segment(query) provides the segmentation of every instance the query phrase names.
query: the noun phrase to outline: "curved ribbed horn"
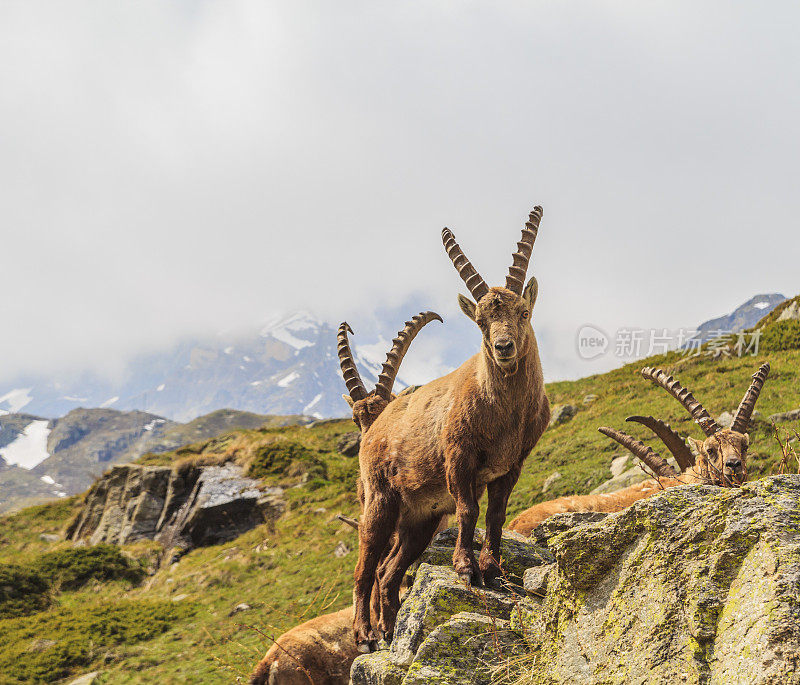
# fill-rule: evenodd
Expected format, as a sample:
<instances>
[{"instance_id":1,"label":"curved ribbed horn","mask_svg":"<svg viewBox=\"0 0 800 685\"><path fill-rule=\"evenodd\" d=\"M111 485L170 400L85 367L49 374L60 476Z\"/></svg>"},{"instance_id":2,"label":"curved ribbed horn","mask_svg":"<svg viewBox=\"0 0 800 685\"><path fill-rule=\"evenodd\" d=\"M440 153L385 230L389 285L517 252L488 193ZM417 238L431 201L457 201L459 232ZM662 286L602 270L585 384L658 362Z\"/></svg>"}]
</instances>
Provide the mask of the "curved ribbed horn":
<instances>
[{"instance_id":1,"label":"curved ribbed horn","mask_svg":"<svg viewBox=\"0 0 800 685\"><path fill-rule=\"evenodd\" d=\"M659 437L675 458L682 472L694 466L695 461L691 451L682 437L665 422L652 416L629 416L626 421L639 423L649 428Z\"/></svg>"},{"instance_id":2,"label":"curved ribbed horn","mask_svg":"<svg viewBox=\"0 0 800 685\"><path fill-rule=\"evenodd\" d=\"M400 364L412 341L424 326L434 320L442 322L442 318L435 312L426 311L414 316L411 320L406 322L404 327L393 340L393 346L387 354L387 359L378 378L378 382L376 386L376 394L387 401L391 401L391 392Z\"/></svg>"},{"instance_id":3,"label":"curved ribbed horn","mask_svg":"<svg viewBox=\"0 0 800 685\"><path fill-rule=\"evenodd\" d=\"M446 251L458 272L460 276L466 284L476 302L488 292L489 288L459 247L452 232L447 228L442 229L442 240Z\"/></svg>"},{"instance_id":4,"label":"curved ribbed horn","mask_svg":"<svg viewBox=\"0 0 800 685\"><path fill-rule=\"evenodd\" d=\"M525 279L534 243L536 239L543 210L541 206L536 206L530 214L523 230L521 239L517 245L517 251L513 256L513 262L506 280L506 288L518 295L522 295L525 283Z\"/></svg>"},{"instance_id":5,"label":"curved ribbed horn","mask_svg":"<svg viewBox=\"0 0 800 685\"><path fill-rule=\"evenodd\" d=\"M721 429L704 407L698 402L690 391L682 387L678 381L671 376L667 375L663 370L646 367L640 372L644 378L663 388L683 405L696 421L707 436L712 436Z\"/></svg>"},{"instance_id":6,"label":"curved ribbed horn","mask_svg":"<svg viewBox=\"0 0 800 685\"><path fill-rule=\"evenodd\" d=\"M355 401L361 400L367 397L367 392L358 371L352 355L347 334L353 332L349 324L343 322L338 329L337 340L337 351L340 363L342 374L350 397Z\"/></svg>"},{"instance_id":7,"label":"curved ribbed horn","mask_svg":"<svg viewBox=\"0 0 800 685\"><path fill-rule=\"evenodd\" d=\"M750 386L738 408L733 422L731 428L732 431L743 433L747 432L754 407L758 399L764 384L770 372L770 364L765 362L752 377L752 381Z\"/></svg>"},{"instance_id":8,"label":"curved ribbed horn","mask_svg":"<svg viewBox=\"0 0 800 685\"><path fill-rule=\"evenodd\" d=\"M597 429L602 433L613 439L631 452L648 466L657 476L662 477L676 478L678 476L670 464L651 448L647 446L643 443L624 433L607 427L601 427Z\"/></svg>"}]
</instances>

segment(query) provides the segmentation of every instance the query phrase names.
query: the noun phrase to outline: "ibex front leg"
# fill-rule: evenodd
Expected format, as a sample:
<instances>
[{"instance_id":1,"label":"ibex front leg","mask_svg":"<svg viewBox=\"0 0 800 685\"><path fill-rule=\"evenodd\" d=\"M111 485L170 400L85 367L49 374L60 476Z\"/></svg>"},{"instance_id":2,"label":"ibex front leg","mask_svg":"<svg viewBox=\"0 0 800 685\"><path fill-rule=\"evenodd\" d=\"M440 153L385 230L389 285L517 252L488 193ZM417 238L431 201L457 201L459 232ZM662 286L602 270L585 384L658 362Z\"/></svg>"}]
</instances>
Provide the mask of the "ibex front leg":
<instances>
[{"instance_id":1,"label":"ibex front leg","mask_svg":"<svg viewBox=\"0 0 800 685\"><path fill-rule=\"evenodd\" d=\"M453 557L453 564L455 570L463 580L477 586L483 586L482 575L473 550L474 534L479 514L478 496L474 466L470 467L469 460L460 456L448 460L447 481L448 490L455 502L459 533Z\"/></svg>"},{"instance_id":2,"label":"ibex front leg","mask_svg":"<svg viewBox=\"0 0 800 685\"><path fill-rule=\"evenodd\" d=\"M489 584L501 575L500 559L500 553L502 534L502 528L505 521L507 504L510 494L518 479L521 469L515 469L504 476L488 484L488 502L486 516L486 536L479 560L479 566L486 584Z\"/></svg>"}]
</instances>

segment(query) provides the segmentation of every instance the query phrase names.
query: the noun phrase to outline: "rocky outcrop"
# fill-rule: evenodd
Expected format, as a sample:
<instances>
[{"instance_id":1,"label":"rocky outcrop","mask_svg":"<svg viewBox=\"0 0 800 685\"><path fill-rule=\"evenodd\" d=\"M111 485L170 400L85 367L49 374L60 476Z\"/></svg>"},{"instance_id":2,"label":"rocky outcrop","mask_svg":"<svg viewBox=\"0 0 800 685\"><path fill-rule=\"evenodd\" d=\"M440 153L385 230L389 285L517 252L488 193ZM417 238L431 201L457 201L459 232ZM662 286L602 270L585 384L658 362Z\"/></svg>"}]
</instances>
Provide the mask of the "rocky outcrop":
<instances>
[{"instance_id":1,"label":"rocky outcrop","mask_svg":"<svg viewBox=\"0 0 800 685\"><path fill-rule=\"evenodd\" d=\"M439 683L490 683L500 674L527 683L696 683L701 684L800 683L800 476L774 476L733 490L700 485L670 488L617 514L555 515L534 532L533 539L546 544L548 549L504 535L504 552L515 569L524 567L521 587L516 584L516 569L503 589L472 589L461 583L444 558L453 533L447 530L427 551L399 613L395 637L389 649L356 658L351 671L352 685L417 685Z\"/></svg>"},{"instance_id":2,"label":"rocky outcrop","mask_svg":"<svg viewBox=\"0 0 800 685\"><path fill-rule=\"evenodd\" d=\"M556 405L552 408L549 426L552 427L568 422L577 414L578 408L570 404L564 404L562 405Z\"/></svg>"},{"instance_id":3,"label":"rocky outcrop","mask_svg":"<svg viewBox=\"0 0 800 685\"><path fill-rule=\"evenodd\" d=\"M575 528L549 540L557 562L549 578L545 598L533 600L536 609L520 627L529 645L530 660L547 668L530 670L531 682L766 683L800 683L800 476L777 476L729 490L700 485L675 487L596 523Z\"/></svg>"},{"instance_id":4,"label":"rocky outcrop","mask_svg":"<svg viewBox=\"0 0 800 685\"><path fill-rule=\"evenodd\" d=\"M71 523L65 534L69 540L85 540L90 544L108 543L123 544L141 539L154 539L163 543L166 550L176 547L184 549L227 541L266 521L277 517L283 512L285 505L282 488L267 488L259 481L244 477L239 466L228 463L218 466L190 466L177 471L169 467L145 467L133 464L117 465L94 484L87 494L83 509Z\"/></svg>"},{"instance_id":5,"label":"rocky outcrop","mask_svg":"<svg viewBox=\"0 0 800 685\"><path fill-rule=\"evenodd\" d=\"M415 572L413 585L404 598L397 620L394 638L389 649L360 657L353 663L351 678L353 685L407 685L419 683L490 683L493 666L502 666L504 658L518 653L525 646L519 635L511 630L511 619L517 606L525 597L522 577L527 569L553 562L552 554L523 537L509 532L504 533L501 551L505 576L499 588L473 588L461 581L451 565L457 529L449 529L439 533L423 555ZM482 544L484 532L478 530L474 545L477 549Z\"/></svg>"}]
</instances>

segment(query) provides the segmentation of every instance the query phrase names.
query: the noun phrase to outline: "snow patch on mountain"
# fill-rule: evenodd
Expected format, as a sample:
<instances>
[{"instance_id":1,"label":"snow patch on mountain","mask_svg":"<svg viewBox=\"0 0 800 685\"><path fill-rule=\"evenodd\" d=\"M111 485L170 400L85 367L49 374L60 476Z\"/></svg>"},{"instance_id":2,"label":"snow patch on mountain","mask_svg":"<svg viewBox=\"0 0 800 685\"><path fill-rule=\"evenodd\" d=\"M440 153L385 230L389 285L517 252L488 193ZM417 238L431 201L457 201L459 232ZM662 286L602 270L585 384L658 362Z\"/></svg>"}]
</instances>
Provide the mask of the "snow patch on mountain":
<instances>
[{"instance_id":1,"label":"snow patch on mountain","mask_svg":"<svg viewBox=\"0 0 800 685\"><path fill-rule=\"evenodd\" d=\"M272 318L262 329L260 335L264 337L272 337L298 350L313 346L314 342L307 339L318 332L322 323L306 311L300 311L286 316L282 315ZM303 331L307 335L302 335Z\"/></svg>"},{"instance_id":2,"label":"snow patch on mountain","mask_svg":"<svg viewBox=\"0 0 800 685\"><path fill-rule=\"evenodd\" d=\"M32 388L18 388L10 391L0 397L0 414L18 413L20 410L31 402L33 398L30 394Z\"/></svg>"},{"instance_id":3,"label":"snow patch on mountain","mask_svg":"<svg viewBox=\"0 0 800 685\"><path fill-rule=\"evenodd\" d=\"M280 387L285 388L292 384L296 380L300 377L299 373L293 371L278 381L277 384Z\"/></svg>"},{"instance_id":4,"label":"snow patch on mountain","mask_svg":"<svg viewBox=\"0 0 800 685\"><path fill-rule=\"evenodd\" d=\"M302 413L308 415L312 408L317 405L323 397L323 393L318 393L311 402L308 403L303 409ZM316 418L322 418L322 416L317 413L312 413L310 414Z\"/></svg>"},{"instance_id":5,"label":"snow patch on mountain","mask_svg":"<svg viewBox=\"0 0 800 685\"><path fill-rule=\"evenodd\" d=\"M48 420L38 420L32 422L25 427L24 431L17 436L15 440L0 450L0 454L9 465L17 465L26 469L32 469L50 456L47 450L47 440L51 431Z\"/></svg>"}]
</instances>

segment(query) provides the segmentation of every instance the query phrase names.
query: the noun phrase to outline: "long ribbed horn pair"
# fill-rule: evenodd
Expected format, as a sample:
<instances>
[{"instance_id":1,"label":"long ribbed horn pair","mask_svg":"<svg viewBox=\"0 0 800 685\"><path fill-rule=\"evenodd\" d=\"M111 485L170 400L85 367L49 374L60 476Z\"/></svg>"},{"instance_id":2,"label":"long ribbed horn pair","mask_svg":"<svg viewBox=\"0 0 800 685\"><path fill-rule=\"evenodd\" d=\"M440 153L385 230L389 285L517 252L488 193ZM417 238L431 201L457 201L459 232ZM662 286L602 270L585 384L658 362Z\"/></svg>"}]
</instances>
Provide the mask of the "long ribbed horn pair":
<instances>
[{"instance_id":1,"label":"long ribbed horn pair","mask_svg":"<svg viewBox=\"0 0 800 685\"><path fill-rule=\"evenodd\" d=\"M393 386L401 363L412 341L423 327L432 321L436 320L442 322L442 318L437 313L430 311L425 311L415 316L409 321L405 322L405 326L393 340L392 347L387 354L387 359L380 372L375 390L376 395L387 401L391 400ZM354 401L365 399L368 393L358 371L349 344L348 333L353 334L352 328L344 321L339 328L337 336L337 351L342 372L348 392Z\"/></svg>"},{"instance_id":2,"label":"long ribbed horn pair","mask_svg":"<svg viewBox=\"0 0 800 685\"><path fill-rule=\"evenodd\" d=\"M520 296L523 292L527 270L543 212L542 207L536 205L522 231L522 236L512 257L513 261L506 279L506 288ZM460 276L464 281L476 302L482 298L490 289L471 263L466 257L456 241L454 234L446 227L442 232L442 238L445 249Z\"/></svg>"},{"instance_id":3,"label":"long ribbed horn pair","mask_svg":"<svg viewBox=\"0 0 800 685\"><path fill-rule=\"evenodd\" d=\"M647 367L641 371L643 377L664 388L684 406L708 437L718 432L721 428L702 405L696 400L691 392L681 386L678 381L661 370ZM752 381L739 406L730 429L739 433L745 433L749 425L755 405L770 371L770 364L765 362L752 377Z\"/></svg>"},{"instance_id":4,"label":"long ribbed horn pair","mask_svg":"<svg viewBox=\"0 0 800 685\"><path fill-rule=\"evenodd\" d=\"M678 381L661 370L647 367L641 371L643 377L664 388L683 405L708 436L712 436L721 429L708 412L694 397L692 393L681 386ZM659 437L675 458L682 472L694 466L695 459L683 438L666 423L651 416L630 416L626 421L639 423L648 427ZM670 477L677 477L675 470L654 450L628 435L607 427L602 427L598 430L628 449L648 466L657 476ZM744 396L736 414L730 430L740 433L746 432L756 403L770 371L770 364L765 362L753 376L751 384Z\"/></svg>"}]
</instances>

